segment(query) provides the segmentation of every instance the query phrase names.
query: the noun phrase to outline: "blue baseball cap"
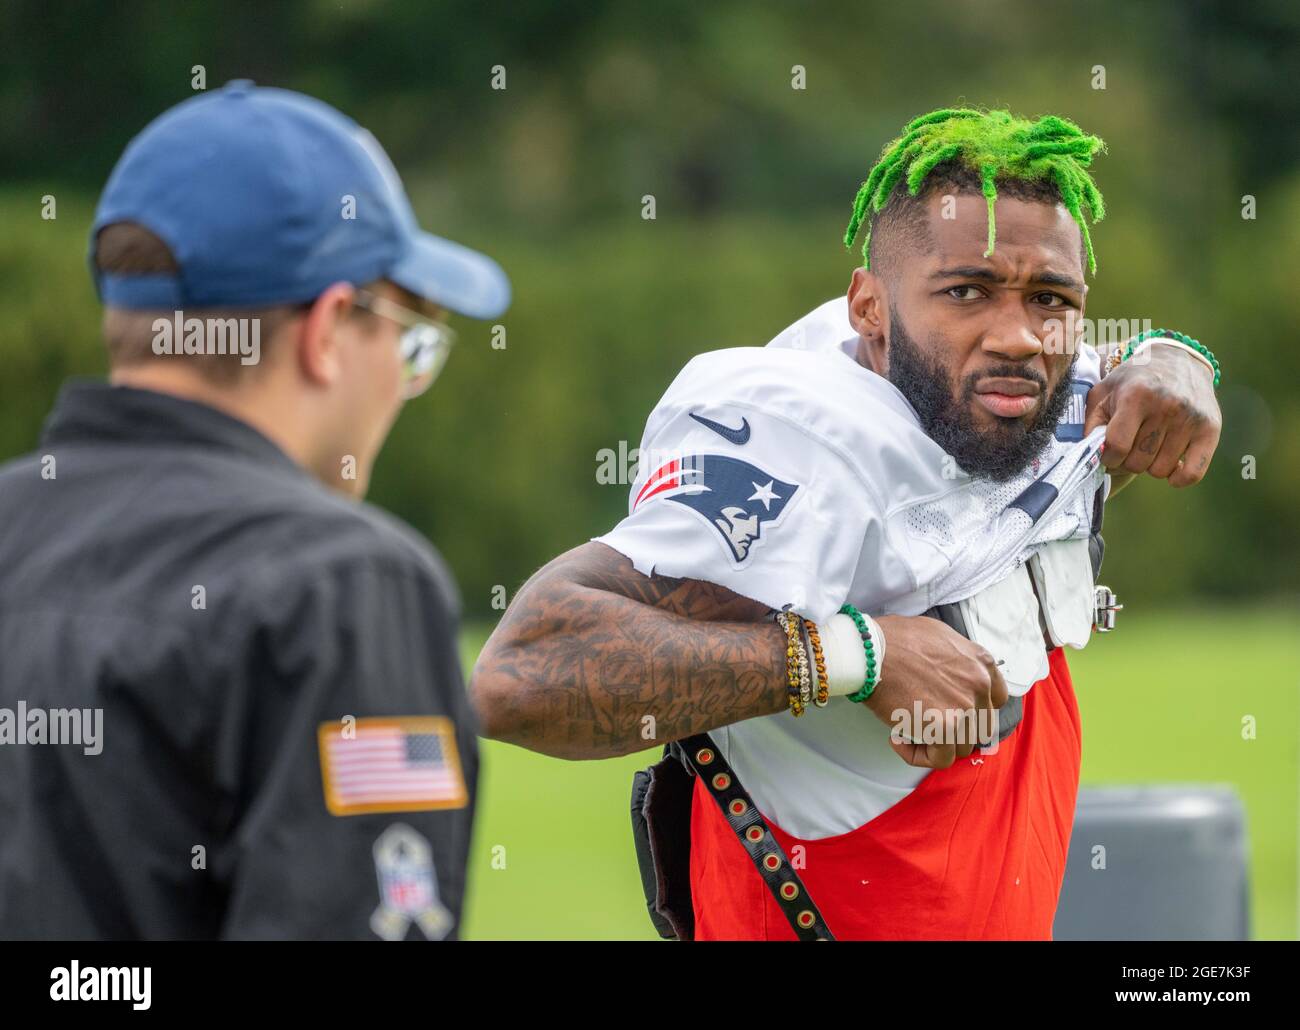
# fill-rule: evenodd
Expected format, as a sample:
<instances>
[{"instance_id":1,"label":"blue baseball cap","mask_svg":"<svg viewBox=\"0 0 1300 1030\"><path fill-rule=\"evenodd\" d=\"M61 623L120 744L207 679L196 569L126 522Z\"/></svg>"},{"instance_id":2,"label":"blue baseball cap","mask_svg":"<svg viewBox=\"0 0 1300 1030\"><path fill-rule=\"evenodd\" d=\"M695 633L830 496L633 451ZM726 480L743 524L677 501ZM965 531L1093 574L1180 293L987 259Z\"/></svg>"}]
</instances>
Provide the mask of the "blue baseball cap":
<instances>
[{"instance_id":1,"label":"blue baseball cap","mask_svg":"<svg viewBox=\"0 0 1300 1030\"><path fill-rule=\"evenodd\" d=\"M131 141L111 174L98 205L90 238L91 271L103 304L130 309L183 309L187 307L247 307L306 302L339 281L360 285L384 278L438 305L474 318L494 318L508 308L510 281L495 261L466 247L421 230L392 163L371 134L327 104L302 94L237 79L220 89L188 99L159 116ZM175 275L102 274L93 267L96 236L103 227L120 222L135 222L157 235L170 249L180 269Z\"/></svg>"}]
</instances>

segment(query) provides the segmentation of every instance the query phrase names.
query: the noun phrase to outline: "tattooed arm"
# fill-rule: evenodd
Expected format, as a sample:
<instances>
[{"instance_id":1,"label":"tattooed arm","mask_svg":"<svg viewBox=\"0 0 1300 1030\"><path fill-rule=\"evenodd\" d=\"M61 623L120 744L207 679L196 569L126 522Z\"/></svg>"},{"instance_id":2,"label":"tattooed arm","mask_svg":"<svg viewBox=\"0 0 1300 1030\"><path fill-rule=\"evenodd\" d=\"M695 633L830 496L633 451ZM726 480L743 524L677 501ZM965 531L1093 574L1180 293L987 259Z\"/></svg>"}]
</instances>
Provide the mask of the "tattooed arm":
<instances>
[{"instance_id":1,"label":"tattooed arm","mask_svg":"<svg viewBox=\"0 0 1300 1030\"><path fill-rule=\"evenodd\" d=\"M484 648L471 679L471 695L478 710L484 735L564 759L603 758L626 754L748 718L775 713L786 708L785 637L764 606L711 583L638 574L628 559L604 544L591 541L555 559L525 583Z\"/></svg>"},{"instance_id":2,"label":"tattooed arm","mask_svg":"<svg viewBox=\"0 0 1300 1030\"><path fill-rule=\"evenodd\" d=\"M470 685L485 735L558 757L574 759L618 756L786 708L785 636L762 605L709 582L640 575L620 552L593 541L555 559L524 585L483 650ZM955 711L998 708L1007 701L1007 688L991 654L934 618L881 616L876 620L888 641L888 661L866 707L888 726L899 710ZM891 740L890 745L908 765L943 769L975 748L973 740L921 743Z\"/></svg>"}]
</instances>

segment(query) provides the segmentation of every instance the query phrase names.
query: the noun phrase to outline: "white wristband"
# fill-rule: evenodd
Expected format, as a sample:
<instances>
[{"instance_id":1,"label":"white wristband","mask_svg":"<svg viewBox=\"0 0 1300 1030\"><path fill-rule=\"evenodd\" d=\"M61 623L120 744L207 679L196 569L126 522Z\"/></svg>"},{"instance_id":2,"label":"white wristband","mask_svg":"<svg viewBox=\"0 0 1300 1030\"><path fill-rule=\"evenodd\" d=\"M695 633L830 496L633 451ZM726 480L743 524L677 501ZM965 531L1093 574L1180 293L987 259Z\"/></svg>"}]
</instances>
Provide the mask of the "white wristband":
<instances>
[{"instance_id":1,"label":"white wristband","mask_svg":"<svg viewBox=\"0 0 1300 1030\"><path fill-rule=\"evenodd\" d=\"M1208 358L1194 348L1187 345L1178 340L1167 337L1154 337L1143 341L1134 349L1129 359L1131 361L1146 348L1155 344L1163 344L1175 346L1184 350L1202 363L1213 377L1214 369Z\"/></svg>"},{"instance_id":2,"label":"white wristband","mask_svg":"<svg viewBox=\"0 0 1300 1030\"><path fill-rule=\"evenodd\" d=\"M843 696L857 692L863 685L866 675L866 658L862 638L853 619L845 614L837 614L819 625L819 629L827 675L828 695ZM883 669L885 646L884 636L875 620L863 614L871 633L875 651L877 682Z\"/></svg>"}]
</instances>

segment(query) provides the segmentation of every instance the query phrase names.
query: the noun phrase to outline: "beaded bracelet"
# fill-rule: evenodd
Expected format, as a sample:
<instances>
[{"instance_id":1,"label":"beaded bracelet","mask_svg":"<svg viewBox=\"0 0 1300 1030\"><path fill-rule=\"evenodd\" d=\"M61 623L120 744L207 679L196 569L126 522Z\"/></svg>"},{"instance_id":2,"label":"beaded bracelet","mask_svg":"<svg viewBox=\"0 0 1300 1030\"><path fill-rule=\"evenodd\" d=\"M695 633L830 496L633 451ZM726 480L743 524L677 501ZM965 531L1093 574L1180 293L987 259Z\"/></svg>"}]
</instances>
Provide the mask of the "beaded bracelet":
<instances>
[{"instance_id":1,"label":"beaded bracelet","mask_svg":"<svg viewBox=\"0 0 1300 1030\"><path fill-rule=\"evenodd\" d=\"M792 714L797 717L804 713L804 696L809 689L807 657L799 631L799 617L792 612L782 611L776 614L776 620L786 634L787 640L786 661L788 702Z\"/></svg>"},{"instance_id":2,"label":"beaded bracelet","mask_svg":"<svg viewBox=\"0 0 1300 1030\"><path fill-rule=\"evenodd\" d=\"M798 645L798 653L797 657L798 663L800 705L801 711L812 700L811 677L811 670L807 655L807 650L801 635Z\"/></svg>"},{"instance_id":3,"label":"beaded bracelet","mask_svg":"<svg viewBox=\"0 0 1300 1030\"><path fill-rule=\"evenodd\" d=\"M800 614L793 617L800 620L800 644L803 649L803 660L800 666L800 700L806 705L813 704L813 643L809 639L809 621Z\"/></svg>"},{"instance_id":4,"label":"beaded bracelet","mask_svg":"<svg viewBox=\"0 0 1300 1030\"><path fill-rule=\"evenodd\" d=\"M866 659L866 673L862 687L853 694L848 695L849 700L856 702L866 701L872 694L878 682L876 649L872 634L864 617L860 611L850 604L843 604L839 613L849 615L856 626L863 643Z\"/></svg>"},{"instance_id":5,"label":"beaded bracelet","mask_svg":"<svg viewBox=\"0 0 1300 1030\"><path fill-rule=\"evenodd\" d=\"M1153 329L1140 333L1132 338L1124 348L1113 353L1106 363L1107 373L1131 357L1136 347L1144 341L1160 338L1172 339L1194 350L1205 358L1211 364L1213 375L1213 385L1217 389L1220 383L1220 366L1213 352L1198 341L1184 334L1174 331L1162 329Z\"/></svg>"},{"instance_id":6,"label":"beaded bracelet","mask_svg":"<svg viewBox=\"0 0 1300 1030\"><path fill-rule=\"evenodd\" d=\"M819 707L825 707L829 701L829 686L819 630L815 622L805 619L804 622L812 652L817 675L817 695L814 703Z\"/></svg>"}]
</instances>

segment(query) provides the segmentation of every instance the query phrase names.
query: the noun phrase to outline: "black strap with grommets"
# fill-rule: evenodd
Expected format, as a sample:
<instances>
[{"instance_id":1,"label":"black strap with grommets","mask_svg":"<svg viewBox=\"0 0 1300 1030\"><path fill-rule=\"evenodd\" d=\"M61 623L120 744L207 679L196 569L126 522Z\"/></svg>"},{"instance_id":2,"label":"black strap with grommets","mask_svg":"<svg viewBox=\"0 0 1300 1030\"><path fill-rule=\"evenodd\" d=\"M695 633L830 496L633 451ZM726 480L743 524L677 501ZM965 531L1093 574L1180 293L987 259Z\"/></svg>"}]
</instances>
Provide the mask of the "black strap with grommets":
<instances>
[{"instance_id":1,"label":"black strap with grommets","mask_svg":"<svg viewBox=\"0 0 1300 1030\"><path fill-rule=\"evenodd\" d=\"M699 734L679 741L672 747L686 766L698 776L723 813L799 940L808 941L835 939L801 879L747 791L707 734Z\"/></svg>"}]
</instances>

